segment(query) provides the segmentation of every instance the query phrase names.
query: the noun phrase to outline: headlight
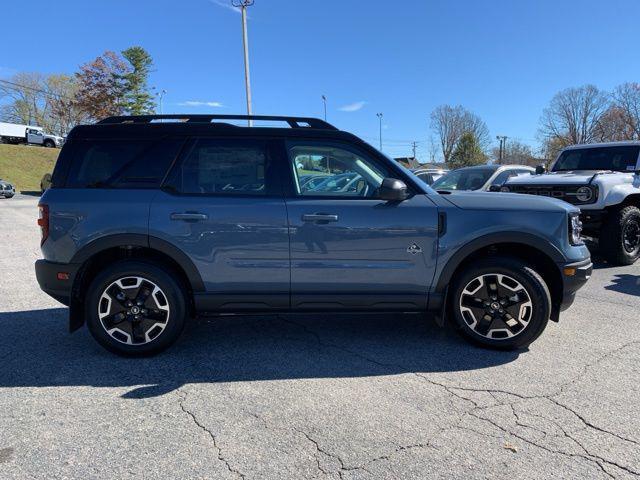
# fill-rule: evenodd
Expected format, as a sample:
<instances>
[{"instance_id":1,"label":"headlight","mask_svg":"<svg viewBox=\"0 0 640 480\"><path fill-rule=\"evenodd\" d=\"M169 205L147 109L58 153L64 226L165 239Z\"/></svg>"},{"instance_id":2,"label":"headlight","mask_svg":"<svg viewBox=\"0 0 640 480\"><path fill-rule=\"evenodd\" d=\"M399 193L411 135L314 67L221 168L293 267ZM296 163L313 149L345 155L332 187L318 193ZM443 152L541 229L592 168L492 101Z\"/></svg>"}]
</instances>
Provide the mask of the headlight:
<instances>
[{"instance_id":1,"label":"headlight","mask_svg":"<svg viewBox=\"0 0 640 480\"><path fill-rule=\"evenodd\" d=\"M510 192L510 188L507 186L502 186L500 189L501 192Z\"/></svg>"},{"instance_id":2,"label":"headlight","mask_svg":"<svg viewBox=\"0 0 640 480\"><path fill-rule=\"evenodd\" d=\"M584 243L581 237L582 227L582 223L579 217L579 212L573 212L569 214L569 240L572 245L581 245Z\"/></svg>"},{"instance_id":3,"label":"headlight","mask_svg":"<svg viewBox=\"0 0 640 480\"><path fill-rule=\"evenodd\" d=\"M593 191L591 188L587 186L583 186L583 187L578 188L576 192L576 199L581 202L585 203L591 201L593 197Z\"/></svg>"}]
</instances>

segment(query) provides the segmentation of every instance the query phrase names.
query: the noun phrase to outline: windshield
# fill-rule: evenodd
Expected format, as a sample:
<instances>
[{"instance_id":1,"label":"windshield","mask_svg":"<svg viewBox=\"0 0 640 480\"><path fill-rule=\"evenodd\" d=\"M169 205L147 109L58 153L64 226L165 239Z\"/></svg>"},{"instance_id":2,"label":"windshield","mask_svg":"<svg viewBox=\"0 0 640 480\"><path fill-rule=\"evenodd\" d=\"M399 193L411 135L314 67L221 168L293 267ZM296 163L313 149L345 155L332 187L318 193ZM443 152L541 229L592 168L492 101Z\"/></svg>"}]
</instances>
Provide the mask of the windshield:
<instances>
[{"instance_id":1,"label":"windshield","mask_svg":"<svg viewBox=\"0 0 640 480\"><path fill-rule=\"evenodd\" d=\"M554 165L552 171L591 170L602 170L625 171L635 170L639 152L640 146L636 145L628 145L624 146L617 146L586 148L567 150L562 153Z\"/></svg>"},{"instance_id":2,"label":"windshield","mask_svg":"<svg viewBox=\"0 0 640 480\"><path fill-rule=\"evenodd\" d=\"M483 187L483 186L496 170L488 168L474 168L472 169L465 169L455 170L445 174L432 184L432 188L436 190L477 190Z\"/></svg>"}]
</instances>

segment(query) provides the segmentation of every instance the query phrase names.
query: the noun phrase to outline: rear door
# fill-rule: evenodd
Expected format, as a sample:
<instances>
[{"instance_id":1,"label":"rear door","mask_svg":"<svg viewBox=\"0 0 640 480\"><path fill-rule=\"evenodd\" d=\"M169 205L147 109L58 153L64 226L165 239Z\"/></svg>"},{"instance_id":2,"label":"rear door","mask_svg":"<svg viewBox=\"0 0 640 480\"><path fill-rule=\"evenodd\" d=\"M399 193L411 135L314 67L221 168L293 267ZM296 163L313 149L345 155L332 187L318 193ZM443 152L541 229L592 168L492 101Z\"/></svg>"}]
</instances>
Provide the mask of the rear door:
<instances>
[{"instance_id":1,"label":"rear door","mask_svg":"<svg viewBox=\"0 0 640 480\"><path fill-rule=\"evenodd\" d=\"M427 302L427 293L434 274L436 256L438 211L425 194L417 194L402 202L387 202L377 198L377 190L383 178L397 176L385 162L349 143L309 139L285 142L288 171L282 176L291 179L286 199L291 240L291 308L305 310L344 309L410 310L425 309ZM323 180L311 187L298 179L311 175L324 176Z\"/></svg>"},{"instance_id":2,"label":"rear door","mask_svg":"<svg viewBox=\"0 0 640 480\"><path fill-rule=\"evenodd\" d=\"M202 277L205 291L196 294L198 309L215 311L226 310L234 311L273 308L288 308L290 279L289 258L289 244L286 209L278 176L274 172L275 164L271 142L260 139L204 137L191 139L168 177L162 190L155 198L151 207L149 229L150 236L162 239L177 247L190 258Z\"/></svg>"}]
</instances>

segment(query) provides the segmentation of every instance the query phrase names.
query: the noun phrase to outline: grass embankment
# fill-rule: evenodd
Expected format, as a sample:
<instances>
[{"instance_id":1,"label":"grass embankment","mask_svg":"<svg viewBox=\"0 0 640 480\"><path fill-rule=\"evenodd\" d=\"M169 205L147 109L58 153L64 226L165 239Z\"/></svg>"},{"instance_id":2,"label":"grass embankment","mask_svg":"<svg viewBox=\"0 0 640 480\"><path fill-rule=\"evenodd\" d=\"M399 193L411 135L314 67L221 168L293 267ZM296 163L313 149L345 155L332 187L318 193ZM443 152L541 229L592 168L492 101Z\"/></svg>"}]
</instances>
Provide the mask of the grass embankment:
<instances>
[{"instance_id":1,"label":"grass embankment","mask_svg":"<svg viewBox=\"0 0 640 480\"><path fill-rule=\"evenodd\" d=\"M48 148L36 146L14 145L0 144L0 178L11 182L15 187L17 191L40 191L40 181L45 173L51 173L60 150L56 148Z\"/></svg>"}]
</instances>

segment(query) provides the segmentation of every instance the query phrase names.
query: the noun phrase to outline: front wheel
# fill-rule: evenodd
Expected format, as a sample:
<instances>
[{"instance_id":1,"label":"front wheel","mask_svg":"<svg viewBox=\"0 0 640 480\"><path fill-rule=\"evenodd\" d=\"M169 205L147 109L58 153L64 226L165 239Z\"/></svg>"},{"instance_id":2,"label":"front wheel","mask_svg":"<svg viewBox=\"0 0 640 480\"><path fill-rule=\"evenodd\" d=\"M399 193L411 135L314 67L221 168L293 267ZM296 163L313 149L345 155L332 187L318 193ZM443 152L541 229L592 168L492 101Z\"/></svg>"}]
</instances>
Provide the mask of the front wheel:
<instances>
[{"instance_id":1,"label":"front wheel","mask_svg":"<svg viewBox=\"0 0 640 480\"><path fill-rule=\"evenodd\" d=\"M167 348L176 341L183 329L186 317L186 306L184 290L171 273L163 268L153 264L141 261L123 261L106 268L91 283L86 295L86 317L89 330L98 343L110 351L124 356L146 356L155 354Z\"/></svg>"},{"instance_id":2,"label":"front wheel","mask_svg":"<svg viewBox=\"0 0 640 480\"><path fill-rule=\"evenodd\" d=\"M606 258L610 262L617 265L630 265L636 262L640 256L640 209L635 206L628 206L616 211L610 213L601 231L599 240L602 253Z\"/></svg>"},{"instance_id":3,"label":"front wheel","mask_svg":"<svg viewBox=\"0 0 640 480\"><path fill-rule=\"evenodd\" d=\"M53 141L49 140L45 140L43 144L44 146L48 148L52 148L55 147L55 143Z\"/></svg>"},{"instance_id":4,"label":"front wheel","mask_svg":"<svg viewBox=\"0 0 640 480\"><path fill-rule=\"evenodd\" d=\"M538 337L545 329L551 313L551 296L547 285L538 273L527 264L516 258L497 256L471 263L457 276L453 285L450 307L459 330L466 338L477 344L488 347L500 349L512 349L526 347Z\"/></svg>"}]
</instances>

